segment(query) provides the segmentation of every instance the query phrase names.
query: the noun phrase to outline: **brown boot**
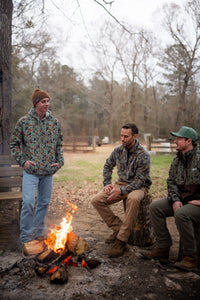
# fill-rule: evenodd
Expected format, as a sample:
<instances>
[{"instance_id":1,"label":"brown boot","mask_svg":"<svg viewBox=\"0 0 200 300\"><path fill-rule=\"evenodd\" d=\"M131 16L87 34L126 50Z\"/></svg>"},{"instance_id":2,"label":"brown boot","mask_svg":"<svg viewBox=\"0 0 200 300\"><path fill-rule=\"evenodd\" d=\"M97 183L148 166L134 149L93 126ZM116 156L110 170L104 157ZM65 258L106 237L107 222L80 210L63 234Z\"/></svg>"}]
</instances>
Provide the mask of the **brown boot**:
<instances>
[{"instance_id":1,"label":"brown boot","mask_svg":"<svg viewBox=\"0 0 200 300\"><path fill-rule=\"evenodd\" d=\"M114 258L117 257L122 256L126 249L126 242L122 241L118 239L117 238L114 244L111 248L108 253L108 257Z\"/></svg>"},{"instance_id":2,"label":"brown boot","mask_svg":"<svg viewBox=\"0 0 200 300\"><path fill-rule=\"evenodd\" d=\"M144 258L153 259L167 259L169 258L169 254L170 248L156 248L150 251L146 250L141 250L140 252Z\"/></svg>"},{"instance_id":3,"label":"brown boot","mask_svg":"<svg viewBox=\"0 0 200 300\"><path fill-rule=\"evenodd\" d=\"M175 265L175 266L179 268L188 271L186 270L190 271L196 268L197 268L197 256L195 255L191 255L193 256L184 256L184 257L180 262L176 262Z\"/></svg>"},{"instance_id":4,"label":"brown boot","mask_svg":"<svg viewBox=\"0 0 200 300\"><path fill-rule=\"evenodd\" d=\"M109 237L105 239L105 243L108 244L114 243L117 237L118 232L116 232L114 231Z\"/></svg>"}]
</instances>

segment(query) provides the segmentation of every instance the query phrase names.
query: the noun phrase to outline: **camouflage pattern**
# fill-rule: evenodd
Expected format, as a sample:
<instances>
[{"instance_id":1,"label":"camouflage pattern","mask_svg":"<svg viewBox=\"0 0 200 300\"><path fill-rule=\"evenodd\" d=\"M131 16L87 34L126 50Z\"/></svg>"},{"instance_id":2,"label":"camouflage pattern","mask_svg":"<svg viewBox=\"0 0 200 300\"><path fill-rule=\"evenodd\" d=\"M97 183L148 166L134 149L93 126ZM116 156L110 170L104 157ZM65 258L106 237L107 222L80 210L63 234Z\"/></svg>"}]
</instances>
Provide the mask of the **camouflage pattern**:
<instances>
[{"instance_id":1,"label":"camouflage pattern","mask_svg":"<svg viewBox=\"0 0 200 300\"><path fill-rule=\"evenodd\" d=\"M137 189L141 189L143 187L149 188L152 182L150 176L150 167L151 161L149 152L141 145L137 139L134 145L129 151L129 160L128 157L128 149L122 145L115 148L109 157L106 161L104 166L103 173L104 180L103 182L104 186L111 183L112 177L113 168L116 166L117 167L118 181L127 183L127 185L120 188L121 190L121 194L125 195Z\"/></svg>"},{"instance_id":2,"label":"camouflage pattern","mask_svg":"<svg viewBox=\"0 0 200 300\"><path fill-rule=\"evenodd\" d=\"M53 117L51 112L49 110L43 119L39 119L41 118L36 114L34 106L28 113L28 114L19 119L16 125L13 133L11 137L10 147L11 153L15 158L19 165L23 167L24 163L28 160L30 160L36 163L36 166L30 165L26 170L27 173L38 175L50 175L55 173L58 169L58 167L51 167L51 164L58 163L61 167L64 163L63 152L62 148L63 142L63 137L60 125L57 119Z\"/></svg>"},{"instance_id":3,"label":"camouflage pattern","mask_svg":"<svg viewBox=\"0 0 200 300\"><path fill-rule=\"evenodd\" d=\"M167 180L168 188L168 199L173 203L176 201L180 201L185 205L188 201L195 200L200 200L200 150L198 147L194 147L191 151L187 151L187 152L183 154L180 152L178 152L171 165L169 172L169 176Z\"/></svg>"}]
</instances>

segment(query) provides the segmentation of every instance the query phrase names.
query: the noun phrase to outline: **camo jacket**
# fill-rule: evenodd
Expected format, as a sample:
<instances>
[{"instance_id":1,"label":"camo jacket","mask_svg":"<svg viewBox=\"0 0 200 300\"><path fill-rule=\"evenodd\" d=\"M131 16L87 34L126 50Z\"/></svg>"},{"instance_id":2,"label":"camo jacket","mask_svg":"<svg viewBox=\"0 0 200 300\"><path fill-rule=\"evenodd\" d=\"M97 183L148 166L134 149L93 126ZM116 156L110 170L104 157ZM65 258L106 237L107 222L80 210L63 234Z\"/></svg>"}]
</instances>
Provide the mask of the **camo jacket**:
<instances>
[{"instance_id":1,"label":"camo jacket","mask_svg":"<svg viewBox=\"0 0 200 300\"><path fill-rule=\"evenodd\" d=\"M195 200L200 200L200 150L198 147L194 147L192 150L185 153L178 152L171 165L169 172L169 176L167 180L168 190L168 198L172 204L176 201L180 201L185 205L188 201Z\"/></svg>"},{"instance_id":2,"label":"camo jacket","mask_svg":"<svg viewBox=\"0 0 200 300\"><path fill-rule=\"evenodd\" d=\"M57 119L53 117L51 112L49 110L42 120L36 113L34 107L32 107L28 114L19 119L12 134L10 144L11 155L13 155L20 166L24 167L23 166L26 161L30 160L36 163L36 165L30 165L26 170L27 173L38 175L50 175L55 173L58 169L58 167L51 167L51 164L56 163L63 167L64 162L62 146L63 144L63 137L60 125Z\"/></svg>"},{"instance_id":3,"label":"camo jacket","mask_svg":"<svg viewBox=\"0 0 200 300\"><path fill-rule=\"evenodd\" d=\"M152 182L150 176L150 165L151 161L149 152L140 144L137 139L134 146L128 149L122 145L115 148L111 154L107 159L104 165L103 172L103 176L104 180L103 181L104 186L110 184L112 180L112 173L115 166L117 167L118 181L123 182L128 184L121 187L121 195L127 194L137 189L141 189L143 187L149 188Z\"/></svg>"}]
</instances>

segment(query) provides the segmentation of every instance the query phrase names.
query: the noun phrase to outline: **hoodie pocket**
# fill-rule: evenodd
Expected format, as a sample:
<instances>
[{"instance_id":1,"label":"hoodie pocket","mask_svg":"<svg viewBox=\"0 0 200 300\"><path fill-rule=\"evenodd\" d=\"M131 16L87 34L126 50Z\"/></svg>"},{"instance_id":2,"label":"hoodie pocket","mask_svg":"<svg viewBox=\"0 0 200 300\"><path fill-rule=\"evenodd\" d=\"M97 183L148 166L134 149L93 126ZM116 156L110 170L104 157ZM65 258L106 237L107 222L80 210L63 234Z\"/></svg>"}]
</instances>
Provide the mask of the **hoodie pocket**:
<instances>
[{"instance_id":1,"label":"hoodie pocket","mask_svg":"<svg viewBox=\"0 0 200 300\"><path fill-rule=\"evenodd\" d=\"M33 165L31 164L24 170L29 174L37 174L38 173L38 169L37 165Z\"/></svg>"}]
</instances>

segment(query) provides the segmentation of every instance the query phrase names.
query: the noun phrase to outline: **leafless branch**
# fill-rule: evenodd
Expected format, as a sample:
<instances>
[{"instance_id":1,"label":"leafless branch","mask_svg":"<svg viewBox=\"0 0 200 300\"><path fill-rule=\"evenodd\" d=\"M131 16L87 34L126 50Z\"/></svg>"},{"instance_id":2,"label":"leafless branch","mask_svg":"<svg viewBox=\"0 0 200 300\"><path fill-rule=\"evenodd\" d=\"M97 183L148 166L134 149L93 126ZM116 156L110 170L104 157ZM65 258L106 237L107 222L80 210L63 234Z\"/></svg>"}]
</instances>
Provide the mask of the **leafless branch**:
<instances>
[{"instance_id":1,"label":"leafless branch","mask_svg":"<svg viewBox=\"0 0 200 300\"><path fill-rule=\"evenodd\" d=\"M93 0L104 9L117 23L127 32L132 35L133 33L128 30L117 18L110 13L110 12L103 4L96 0ZM109 2L105 1L103 2L106 4L112 4L114 1Z\"/></svg>"}]
</instances>

